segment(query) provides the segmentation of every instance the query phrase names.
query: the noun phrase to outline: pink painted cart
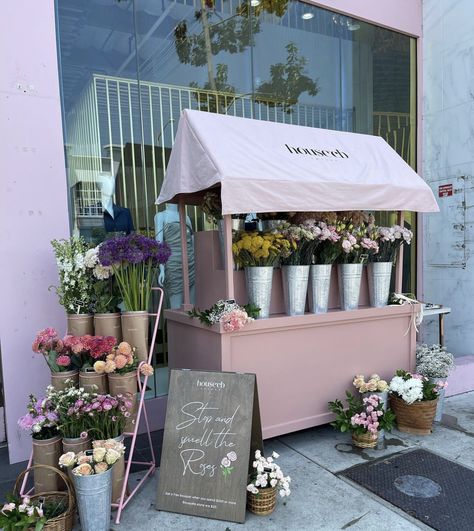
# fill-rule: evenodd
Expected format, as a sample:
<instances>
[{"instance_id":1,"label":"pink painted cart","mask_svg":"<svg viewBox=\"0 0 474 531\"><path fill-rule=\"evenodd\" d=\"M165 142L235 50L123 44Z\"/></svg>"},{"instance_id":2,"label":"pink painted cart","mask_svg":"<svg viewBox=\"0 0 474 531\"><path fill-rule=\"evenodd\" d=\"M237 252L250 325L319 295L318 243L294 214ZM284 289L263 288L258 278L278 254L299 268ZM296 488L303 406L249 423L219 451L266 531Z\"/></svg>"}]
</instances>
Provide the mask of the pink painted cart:
<instances>
[{"instance_id":1,"label":"pink painted cart","mask_svg":"<svg viewBox=\"0 0 474 531\"><path fill-rule=\"evenodd\" d=\"M225 264L221 264L217 232L198 232L195 239L196 285L196 305L202 309L209 307L219 299L236 299L239 304L247 303L243 271L233 271L231 214L248 212L359 210L400 210L399 222L403 223L402 210L435 212L438 208L431 190L413 170L380 138L222 116L186 110L181 118L175 143L158 203L171 201L179 203L183 248L184 305L180 311L166 311L170 368L205 369L255 373L257 377L264 438L270 437L329 422L327 402L345 393L356 373L377 373L387 378L398 368L413 369L416 337L414 322L417 306L390 306L378 309L367 307L367 281L363 280L359 310L348 312L339 310L337 279L333 278L331 284L331 309L327 314L296 316L284 316L281 285L278 269L274 275L270 318L254 321L238 332L226 333L219 326L207 327L185 314L190 308L187 254L185 248L185 206L200 204L205 190L220 186L224 223ZM396 275L396 291L401 292L402 260L400 255Z\"/></svg>"}]
</instances>

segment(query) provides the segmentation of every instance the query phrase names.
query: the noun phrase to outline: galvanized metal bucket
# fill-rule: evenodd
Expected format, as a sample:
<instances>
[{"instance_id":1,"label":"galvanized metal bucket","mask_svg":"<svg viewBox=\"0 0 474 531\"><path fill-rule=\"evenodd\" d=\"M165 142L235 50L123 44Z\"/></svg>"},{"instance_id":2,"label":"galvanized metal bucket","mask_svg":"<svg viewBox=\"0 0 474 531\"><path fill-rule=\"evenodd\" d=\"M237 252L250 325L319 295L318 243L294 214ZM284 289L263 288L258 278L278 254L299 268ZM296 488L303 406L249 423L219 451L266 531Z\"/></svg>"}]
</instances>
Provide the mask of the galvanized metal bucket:
<instances>
[{"instance_id":1,"label":"galvanized metal bucket","mask_svg":"<svg viewBox=\"0 0 474 531\"><path fill-rule=\"evenodd\" d=\"M100 474L85 476L79 476L72 473L79 513L81 527L82 531L109 531L110 527L112 486L112 468Z\"/></svg>"},{"instance_id":2,"label":"galvanized metal bucket","mask_svg":"<svg viewBox=\"0 0 474 531\"><path fill-rule=\"evenodd\" d=\"M304 315L305 311L308 283L310 266L308 265L290 265L281 267L282 272L283 292L286 311L287 315L291 316L300 315Z\"/></svg>"},{"instance_id":3,"label":"galvanized metal bucket","mask_svg":"<svg viewBox=\"0 0 474 531\"><path fill-rule=\"evenodd\" d=\"M393 262L374 262L368 264L368 282L370 303L371 307L383 307L387 305L389 300L391 278L393 267Z\"/></svg>"},{"instance_id":4,"label":"galvanized metal bucket","mask_svg":"<svg viewBox=\"0 0 474 531\"><path fill-rule=\"evenodd\" d=\"M363 267L363 264L359 263L357 264L338 264L338 280L340 296L341 308L342 310L347 311L358 309L359 302L361 279Z\"/></svg>"},{"instance_id":5,"label":"galvanized metal bucket","mask_svg":"<svg viewBox=\"0 0 474 531\"><path fill-rule=\"evenodd\" d=\"M271 298L273 271L273 266L263 266L261 267L246 267L245 270L247 293L249 302L250 303L260 308L258 319L267 318L269 317Z\"/></svg>"},{"instance_id":6,"label":"galvanized metal bucket","mask_svg":"<svg viewBox=\"0 0 474 531\"><path fill-rule=\"evenodd\" d=\"M388 407L388 390L386 391L378 391L362 393L362 398L368 397L372 395L377 395L381 400L383 404L383 409L385 413ZM377 448L384 448L385 431L380 429L377 444Z\"/></svg>"},{"instance_id":7,"label":"galvanized metal bucket","mask_svg":"<svg viewBox=\"0 0 474 531\"><path fill-rule=\"evenodd\" d=\"M440 389L439 388L438 393L439 397L435 416L434 421L439 423L442 419L444 409L445 395L445 389L444 387ZM447 378L429 378L430 382L436 384L445 382Z\"/></svg>"},{"instance_id":8,"label":"galvanized metal bucket","mask_svg":"<svg viewBox=\"0 0 474 531\"><path fill-rule=\"evenodd\" d=\"M310 284L309 295L311 312L315 314L326 313L328 309L329 295L330 283L332 267L332 264L317 264L310 266Z\"/></svg>"}]
</instances>

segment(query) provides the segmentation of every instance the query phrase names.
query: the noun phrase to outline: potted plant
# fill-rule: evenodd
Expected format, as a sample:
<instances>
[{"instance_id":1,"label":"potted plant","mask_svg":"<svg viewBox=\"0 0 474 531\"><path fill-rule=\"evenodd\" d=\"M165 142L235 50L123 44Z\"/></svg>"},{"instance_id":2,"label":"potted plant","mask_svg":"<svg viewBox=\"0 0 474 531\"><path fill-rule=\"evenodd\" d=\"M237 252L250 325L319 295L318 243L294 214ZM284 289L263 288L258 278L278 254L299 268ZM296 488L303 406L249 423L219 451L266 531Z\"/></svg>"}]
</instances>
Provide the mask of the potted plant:
<instances>
[{"instance_id":1,"label":"potted plant","mask_svg":"<svg viewBox=\"0 0 474 531\"><path fill-rule=\"evenodd\" d=\"M82 237L71 237L70 239L56 240L51 241L55 254L59 276L59 286L54 288L59 298L60 304L64 307L67 314L67 324L68 334L77 336L94 333L93 326L93 316L91 312L92 298L92 272L85 264L85 255L88 249L86 242Z\"/></svg>"},{"instance_id":2,"label":"potted plant","mask_svg":"<svg viewBox=\"0 0 474 531\"><path fill-rule=\"evenodd\" d=\"M445 390L447 386L447 378L454 367L454 357L451 353L447 352L446 348L438 344L434 344L430 346L423 344L417 347L416 354L416 372L426 377L437 386L439 398L435 417L433 421L441 421L443 412L445 395Z\"/></svg>"},{"instance_id":3,"label":"potted plant","mask_svg":"<svg viewBox=\"0 0 474 531\"><path fill-rule=\"evenodd\" d=\"M71 469L71 476L74 484L82 531L108 531L110 527L112 484L112 469L116 462L123 456L124 450L123 446L121 450L100 448L77 453L73 452L68 452L62 455L59 460L59 466Z\"/></svg>"},{"instance_id":4,"label":"potted plant","mask_svg":"<svg viewBox=\"0 0 474 531\"><path fill-rule=\"evenodd\" d=\"M118 344L122 341L121 321L119 304L121 303L121 298L119 289L111 266L105 266L100 263L99 258L99 245L87 251L85 255L85 265L92 271L93 279L93 285L92 302L94 313L94 327L96 335L115 337Z\"/></svg>"},{"instance_id":5,"label":"potted plant","mask_svg":"<svg viewBox=\"0 0 474 531\"><path fill-rule=\"evenodd\" d=\"M238 232L232 247L234 257L238 265L245 268L245 272L247 292L249 302L252 306L260 308L259 318L268 318L270 311L273 271L274 266L278 263L281 257L290 254L290 242L277 232L266 233L252 232Z\"/></svg>"},{"instance_id":6,"label":"potted plant","mask_svg":"<svg viewBox=\"0 0 474 531\"><path fill-rule=\"evenodd\" d=\"M355 375L353 382L354 387L358 390L362 397L367 397L373 394L377 395L380 399L383 405L383 410L386 411L388 407L388 383L377 374L372 374L366 382L364 375ZM385 430L381 429L379 431L378 443L382 443L385 437Z\"/></svg>"},{"instance_id":7,"label":"potted plant","mask_svg":"<svg viewBox=\"0 0 474 531\"><path fill-rule=\"evenodd\" d=\"M79 381L79 370L82 364L80 357L73 352L68 351L63 340L59 338L57 331L53 328L47 328L38 332L33 343L32 348L33 352L40 353L44 356L51 372L51 384L58 390L64 389L73 386L77 386Z\"/></svg>"},{"instance_id":8,"label":"potted plant","mask_svg":"<svg viewBox=\"0 0 474 531\"><path fill-rule=\"evenodd\" d=\"M427 435L431 433L433 421L435 416L438 402L438 387L427 378L419 374L413 374L403 370L397 370L395 375L392 379L389 386L390 396L390 403L397 417L397 426L400 431L422 435Z\"/></svg>"},{"instance_id":9,"label":"potted plant","mask_svg":"<svg viewBox=\"0 0 474 531\"><path fill-rule=\"evenodd\" d=\"M126 420L124 428L124 432L129 433L133 431L137 412L136 408L137 404L136 396L137 390L137 372L139 367L140 374L150 376L153 374L153 366L143 362L139 363L135 353L135 349L125 342L121 342L118 346L113 347L104 360L99 360L94 363L93 367L96 372L107 377L109 390L112 396L123 395L128 396L131 402L130 415Z\"/></svg>"},{"instance_id":10,"label":"potted plant","mask_svg":"<svg viewBox=\"0 0 474 531\"><path fill-rule=\"evenodd\" d=\"M42 505L39 501L32 501L27 495L22 498L12 496L8 496L7 501L0 510L0 528L5 531L13 531L33 529L36 531L41 531L44 527L48 519L48 515L46 515Z\"/></svg>"},{"instance_id":11,"label":"potted plant","mask_svg":"<svg viewBox=\"0 0 474 531\"><path fill-rule=\"evenodd\" d=\"M262 454L260 450L255 450L255 459L252 464L252 471L249 477L249 483L247 486L247 508L252 512L260 516L264 516L272 513L276 507L277 493L277 489L281 497L285 497L289 496L291 492L289 487L291 480L290 476L285 476L279 466L275 461L280 455L275 452L273 452L271 457L265 458ZM228 456L229 460L232 461L233 456L231 452Z\"/></svg>"},{"instance_id":12,"label":"potted plant","mask_svg":"<svg viewBox=\"0 0 474 531\"><path fill-rule=\"evenodd\" d=\"M29 431L32 437L32 461L33 465L46 465L50 467L56 467L58 459L62 452L61 437L58 432L57 426L58 420L58 415L55 410L54 404L47 397L39 400L33 395L30 395L27 407L28 413L18 419L18 426L25 431ZM51 492L59 490L60 480L57 474L45 467L42 467L34 470L34 488L36 493L41 492Z\"/></svg>"},{"instance_id":13,"label":"potted plant","mask_svg":"<svg viewBox=\"0 0 474 531\"><path fill-rule=\"evenodd\" d=\"M170 249L168 245L142 235L135 233L127 236L116 237L106 241L100 246L98 257L101 264L107 267L112 267L123 301L126 311L121 314L123 340L134 346L139 360L148 361L148 312L153 282L156 277L156 271L160 264L165 264L170 256Z\"/></svg>"},{"instance_id":14,"label":"potted plant","mask_svg":"<svg viewBox=\"0 0 474 531\"><path fill-rule=\"evenodd\" d=\"M338 431L351 433L353 444L358 447L363 448L374 448L377 446L379 431L384 430L390 431L393 425L394 419L394 414L390 409L384 410L384 405L382 400L377 394L371 394L361 399L356 398L352 393L346 390L346 399L348 407L344 407L343 403L339 399L329 402L329 410L337 416L331 424Z\"/></svg>"},{"instance_id":15,"label":"potted plant","mask_svg":"<svg viewBox=\"0 0 474 531\"><path fill-rule=\"evenodd\" d=\"M390 227L374 227L371 232L371 239L377 243L377 250L373 249L369 249L368 275L368 280L370 304L373 307L385 307L388 303L390 288L391 276L398 249L404 244L410 245L413 235L411 231L398 225L394 225Z\"/></svg>"}]
</instances>

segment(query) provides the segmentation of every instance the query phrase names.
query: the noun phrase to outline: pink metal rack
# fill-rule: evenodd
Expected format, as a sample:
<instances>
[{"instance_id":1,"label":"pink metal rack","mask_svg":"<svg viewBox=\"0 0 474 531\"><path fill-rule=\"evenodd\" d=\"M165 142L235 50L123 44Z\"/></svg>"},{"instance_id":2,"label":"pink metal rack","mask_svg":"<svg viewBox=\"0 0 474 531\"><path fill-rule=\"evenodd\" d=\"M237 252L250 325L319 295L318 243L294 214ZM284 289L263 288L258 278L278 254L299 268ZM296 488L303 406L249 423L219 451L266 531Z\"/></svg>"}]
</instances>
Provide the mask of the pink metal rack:
<instances>
[{"instance_id":1,"label":"pink metal rack","mask_svg":"<svg viewBox=\"0 0 474 531\"><path fill-rule=\"evenodd\" d=\"M140 375L140 369L144 363L142 360L137 370L137 380L139 397L137 414L133 432L128 432L124 433L124 437L131 437L129 456L125 463L126 467L123 485L121 495L118 502L112 502L112 508L117 508L117 514L115 520L116 525L120 523L121 516L124 509L147 479L154 474L156 466L155 456L145 402L145 395L148 379L148 375L144 375L143 382ZM148 439L151 457L151 461L136 461L133 459L140 422L142 418L144 422ZM163 288L153 287L152 290L158 293L158 303L156 313L150 313L149 317L155 317L152 339L149 350L147 362L151 364L158 331L164 296ZM144 475L132 491L128 493L128 481L132 464L146 467ZM29 473L25 473L20 491L20 496L32 493L33 489L25 492L28 479ZM28 468L32 466L33 454L31 453L28 464Z\"/></svg>"}]
</instances>

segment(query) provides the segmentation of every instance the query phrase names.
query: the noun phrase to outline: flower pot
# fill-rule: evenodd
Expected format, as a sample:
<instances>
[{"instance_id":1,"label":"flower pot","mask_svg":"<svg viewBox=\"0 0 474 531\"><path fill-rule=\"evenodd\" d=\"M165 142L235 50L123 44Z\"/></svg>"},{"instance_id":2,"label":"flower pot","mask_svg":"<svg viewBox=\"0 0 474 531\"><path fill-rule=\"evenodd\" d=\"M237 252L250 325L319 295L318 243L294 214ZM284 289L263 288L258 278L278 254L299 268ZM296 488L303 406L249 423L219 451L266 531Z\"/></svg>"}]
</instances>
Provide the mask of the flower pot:
<instances>
[{"instance_id":1,"label":"flower pot","mask_svg":"<svg viewBox=\"0 0 474 531\"><path fill-rule=\"evenodd\" d=\"M32 451L33 465L45 465L54 469L58 468L58 463L62 452L61 435L56 436L45 440L32 439ZM65 489L64 483L56 472L50 468L45 468L41 467L34 470L34 493L40 493L51 492Z\"/></svg>"},{"instance_id":2,"label":"flower pot","mask_svg":"<svg viewBox=\"0 0 474 531\"><path fill-rule=\"evenodd\" d=\"M121 314L122 330L123 341L128 342L131 346L136 348L136 354L139 360L146 362L148 359L148 353L149 349L148 342L148 333L149 319L148 312L144 311L128 311Z\"/></svg>"},{"instance_id":3,"label":"flower pot","mask_svg":"<svg viewBox=\"0 0 474 531\"><path fill-rule=\"evenodd\" d=\"M94 371L94 369L88 369L79 372L79 384L82 389L83 387L85 391L89 393L106 394L108 391L107 378L107 374L100 374Z\"/></svg>"},{"instance_id":4,"label":"flower pot","mask_svg":"<svg viewBox=\"0 0 474 531\"><path fill-rule=\"evenodd\" d=\"M374 438L370 432L365 433L361 434L352 433L352 439L354 446L361 448L376 448L378 441L378 435Z\"/></svg>"},{"instance_id":5,"label":"flower pot","mask_svg":"<svg viewBox=\"0 0 474 531\"><path fill-rule=\"evenodd\" d=\"M112 502L117 502L120 498L122 491L125 475L125 457L123 456L112 466ZM124 439L124 435L123 434L113 439L116 441L123 443Z\"/></svg>"},{"instance_id":6,"label":"flower pot","mask_svg":"<svg viewBox=\"0 0 474 531\"><path fill-rule=\"evenodd\" d=\"M93 335L94 333L93 314L67 314L67 333L74 336Z\"/></svg>"},{"instance_id":7,"label":"flower pot","mask_svg":"<svg viewBox=\"0 0 474 531\"><path fill-rule=\"evenodd\" d=\"M394 395L390 395L390 404L396 416L396 420L399 431L420 435L427 435L431 434L433 421L436 413L438 399L429 401L419 401L412 404L407 404L406 402Z\"/></svg>"},{"instance_id":8,"label":"flower pot","mask_svg":"<svg viewBox=\"0 0 474 531\"><path fill-rule=\"evenodd\" d=\"M122 340L122 335L121 320L120 313L101 313L94 315L94 324L95 334L101 336L111 336L116 338L118 345Z\"/></svg>"},{"instance_id":9,"label":"flower pot","mask_svg":"<svg viewBox=\"0 0 474 531\"><path fill-rule=\"evenodd\" d=\"M92 448L91 438L88 436L84 438L82 437L73 438L63 437L62 441L63 453L72 452L76 453L88 450Z\"/></svg>"},{"instance_id":10,"label":"flower pot","mask_svg":"<svg viewBox=\"0 0 474 531\"><path fill-rule=\"evenodd\" d=\"M60 391L67 389L71 387L77 388L79 385L79 369L67 371L61 372L51 372L51 384L55 390ZM73 380L70 382L66 384L67 380Z\"/></svg>"},{"instance_id":11,"label":"flower pot","mask_svg":"<svg viewBox=\"0 0 474 531\"><path fill-rule=\"evenodd\" d=\"M438 393L439 396L438 401L436 412L434 419L435 422L440 422L442 419L444 407L445 399L445 387L439 388ZM430 382L435 384L444 383L446 382L446 378L429 378Z\"/></svg>"},{"instance_id":12,"label":"flower pot","mask_svg":"<svg viewBox=\"0 0 474 531\"><path fill-rule=\"evenodd\" d=\"M359 263L357 264L338 264L338 279L341 309L345 311L354 310L358 308L360 295L361 278L363 269L363 264Z\"/></svg>"},{"instance_id":13,"label":"flower pot","mask_svg":"<svg viewBox=\"0 0 474 531\"><path fill-rule=\"evenodd\" d=\"M125 374L121 374L111 373L107 375L108 379L109 393L113 396L117 396L118 394L129 395L132 405L130 412L131 416L127 420L124 429L125 433L131 433L134 429L137 412L137 372L133 371Z\"/></svg>"},{"instance_id":14,"label":"flower pot","mask_svg":"<svg viewBox=\"0 0 474 531\"><path fill-rule=\"evenodd\" d=\"M371 392L361 393L361 396L364 398L368 397L372 395L376 395L380 398L382 403L383 403L383 408L384 412L387 410L388 406L388 390L384 391L377 391ZM384 441L385 437L385 431L381 429L378 433L378 446L381 446Z\"/></svg>"},{"instance_id":15,"label":"flower pot","mask_svg":"<svg viewBox=\"0 0 474 531\"><path fill-rule=\"evenodd\" d=\"M308 265L290 265L281 267L282 273L283 291L286 313L288 316L304 315L305 311L308 283L310 266Z\"/></svg>"},{"instance_id":16,"label":"flower pot","mask_svg":"<svg viewBox=\"0 0 474 531\"><path fill-rule=\"evenodd\" d=\"M267 487L265 488L258 488L258 493L256 494L247 491L247 507L249 511L257 515L261 516L265 516L271 514L274 510L276 506L277 494L276 487Z\"/></svg>"},{"instance_id":17,"label":"flower pot","mask_svg":"<svg viewBox=\"0 0 474 531\"><path fill-rule=\"evenodd\" d=\"M80 519L80 523L82 531L109 531L110 527L113 466L105 472L88 476L79 476L73 473L71 474L74 484L77 503Z\"/></svg>"},{"instance_id":18,"label":"flower pot","mask_svg":"<svg viewBox=\"0 0 474 531\"><path fill-rule=\"evenodd\" d=\"M310 266L310 284L309 295L311 312L315 314L326 313L328 309L330 282L331 276L332 264L318 264Z\"/></svg>"},{"instance_id":19,"label":"flower pot","mask_svg":"<svg viewBox=\"0 0 474 531\"><path fill-rule=\"evenodd\" d=\"M390 287L393 264L392 262L375 262L367 264L368 281L370 305L372 307L382 307L387 306L390 292Z\"/></svg>"},{"instance_id":20,"label":"flower pot","mask_svg":"<svg viewBox=\"0 0 474 531\"><path fill-rule=\"evenodd\" d=\"M261 267L246 267L245 271L247 294L249 303L254 305L261 309L258 318L258 319L267 318L269 317L271 298L273 273L273 266L263 266Z\"/></svg>"}]
</instances>

